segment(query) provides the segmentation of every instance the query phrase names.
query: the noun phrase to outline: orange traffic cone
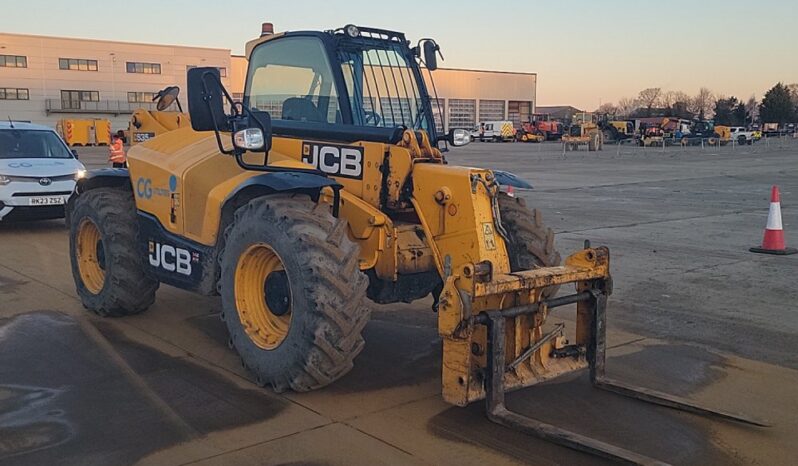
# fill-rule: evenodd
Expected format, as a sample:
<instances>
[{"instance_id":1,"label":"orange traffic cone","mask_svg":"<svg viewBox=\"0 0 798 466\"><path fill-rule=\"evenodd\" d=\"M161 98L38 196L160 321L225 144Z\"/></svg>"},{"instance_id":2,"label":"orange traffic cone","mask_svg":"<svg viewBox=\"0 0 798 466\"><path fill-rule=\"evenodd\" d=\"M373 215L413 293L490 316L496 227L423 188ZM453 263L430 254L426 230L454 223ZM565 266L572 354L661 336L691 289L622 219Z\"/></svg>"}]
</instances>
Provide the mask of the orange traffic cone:
<instances>
[{"instance_id":1,"label":"orange traffic cone","mask_svg":"<svg viewBox=\"0 0 798 466\"><path fill-rule=\"evenodd\" d=\"M788 255L798 253L798 249L786 247L782 223L780 203L780 196L778 187L774 185L771 192L771 200L767 224L765 229L763 242L761 247L750 248L750 252L779 255Z\"/></svg>"}]
</instances>

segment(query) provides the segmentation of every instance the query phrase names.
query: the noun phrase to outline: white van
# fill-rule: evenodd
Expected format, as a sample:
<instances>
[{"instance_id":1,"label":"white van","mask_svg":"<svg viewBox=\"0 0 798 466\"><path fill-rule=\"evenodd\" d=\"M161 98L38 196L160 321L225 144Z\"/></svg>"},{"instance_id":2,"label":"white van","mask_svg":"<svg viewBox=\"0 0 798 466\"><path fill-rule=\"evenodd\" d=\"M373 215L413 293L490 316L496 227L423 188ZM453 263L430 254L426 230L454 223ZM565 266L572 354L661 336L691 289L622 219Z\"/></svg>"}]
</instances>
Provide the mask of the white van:
<instances>
[{"instance_id":1,"label":"white van","mask_svg":"<svg viewBox=\"0 0 798 466\"><path fill-rule=\"evenodd\" d=\"M0 122L0 222L15 219L41 219L64 218L65 204L75 188L76 181L86 175L85 167L78 161L76 155L53 129L44 126L15 122Z\"/></svg>"},{"instance_id":2,"label":"white van","mask_svg":"<svg viewBox=\"0 0 798 466\"><path fill-rule=\"evenodd\" d=\"M515 130L511 121L488 121L479 123L471 133L472 140L501 142L506 141L513 141L515 137Z\"/></svg>"}]
</instances>

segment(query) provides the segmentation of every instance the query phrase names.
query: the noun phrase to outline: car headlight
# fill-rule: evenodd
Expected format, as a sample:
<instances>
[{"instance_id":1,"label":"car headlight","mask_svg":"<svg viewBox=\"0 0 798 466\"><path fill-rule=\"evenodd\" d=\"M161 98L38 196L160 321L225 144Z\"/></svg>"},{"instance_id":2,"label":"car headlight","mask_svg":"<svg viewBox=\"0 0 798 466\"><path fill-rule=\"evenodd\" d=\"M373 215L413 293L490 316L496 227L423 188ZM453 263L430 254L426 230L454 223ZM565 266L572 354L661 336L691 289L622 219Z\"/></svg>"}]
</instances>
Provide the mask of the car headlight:
<instances>
[{"instance_id":1,"label":"car headlight","mask_svg":"<svg viewBox=\"0 0 798 466\"><path fill-rule=\"evenodd\" d=\"M0 175L0 186L4 186L9 184L11 182L11 178L5 175Z\"/></svg>"},{"instance_id":2,"label":"car headlight","mask_svg":"<svg viewBox=\"0 0 798 466\"><path fill-rule=\"evenodd\" d=\"M75 179L76 181L86 177L87 172L86 171L85 169L79 169L75 174Z\"/></svg>"}]
</instances>

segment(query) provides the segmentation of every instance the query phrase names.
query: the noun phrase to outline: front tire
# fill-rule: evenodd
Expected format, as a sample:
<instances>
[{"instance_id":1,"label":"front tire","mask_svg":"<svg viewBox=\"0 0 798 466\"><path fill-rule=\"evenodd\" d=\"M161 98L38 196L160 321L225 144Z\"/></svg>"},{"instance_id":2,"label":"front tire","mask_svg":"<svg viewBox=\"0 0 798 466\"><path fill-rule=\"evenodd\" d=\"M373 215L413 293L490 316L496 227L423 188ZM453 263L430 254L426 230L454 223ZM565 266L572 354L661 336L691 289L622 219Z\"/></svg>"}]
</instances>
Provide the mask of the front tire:
<instances>
[{"instance_id":1,"label":"front tire","mask_svg":"<svg viewBox=\"0 0 798 466\"><path fill-rule=\"evenodd\" d=\"M146 274L143 249L139 247L137 211L132 193L126 190L111 188L96 188L78 196L69 215L71 268L78 294L85 308L103 317L119 317L141 313L150 307L154 301L159 282Z\"/></svg>"},{"instance_id":2,"label":"front tire","mask_svg":"<svg viewBox=\"0 0 798 466\"><path fill-rule=\"evenodd\" d=\"M503 192L499 192L499 208L502 224L510 237L507 245L510 262L511 272L521 271L561 265L561 254L555 249L554 231L542 222L542 215L539 209L528 210L524 199L512 197ZM554 296L559 288L559 286L545 288L541 296L545 299Z\"/></svg>"},{"instance_id":3,"label":"front tire","mask_svg":"<svg viewBox=\"0 0 798 466\"><path fill-rule=\"evenodd\" d=\"M288 389L304 392L328 385L348 372L364 345L361 333L370 316L365 301L368 279L359 269L358 246L348 238L346 221L332 217L328 204L314 203L305 195L276 195L254 199L237 210L233 221L225 230L225 247L220 255L221 271L220 291L225 319L233 345L241 357L244 365L255 377L259 386L270 384L278 393Z\"/></svg>"}]
</instances>

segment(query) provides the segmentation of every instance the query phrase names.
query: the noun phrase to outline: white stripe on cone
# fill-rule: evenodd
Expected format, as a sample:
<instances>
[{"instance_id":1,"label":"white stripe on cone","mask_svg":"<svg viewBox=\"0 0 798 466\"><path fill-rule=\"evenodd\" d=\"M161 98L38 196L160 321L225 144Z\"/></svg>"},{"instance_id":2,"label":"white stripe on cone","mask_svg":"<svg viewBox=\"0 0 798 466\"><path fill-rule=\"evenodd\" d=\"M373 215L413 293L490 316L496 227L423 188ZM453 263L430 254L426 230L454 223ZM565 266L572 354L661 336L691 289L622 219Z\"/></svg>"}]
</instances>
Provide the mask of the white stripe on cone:
<instances>
[{"instance_id":1,"label":"white stripe on cone","mask_svg":"<svg viewBox=\"0 0 798 466\"><path fill-rule=\"evenodd\" d=\"M771 230L783 230L781 211L779 202L771 202L770 205L768 219L766 229Z\"/></svg>"}]
</instances>

